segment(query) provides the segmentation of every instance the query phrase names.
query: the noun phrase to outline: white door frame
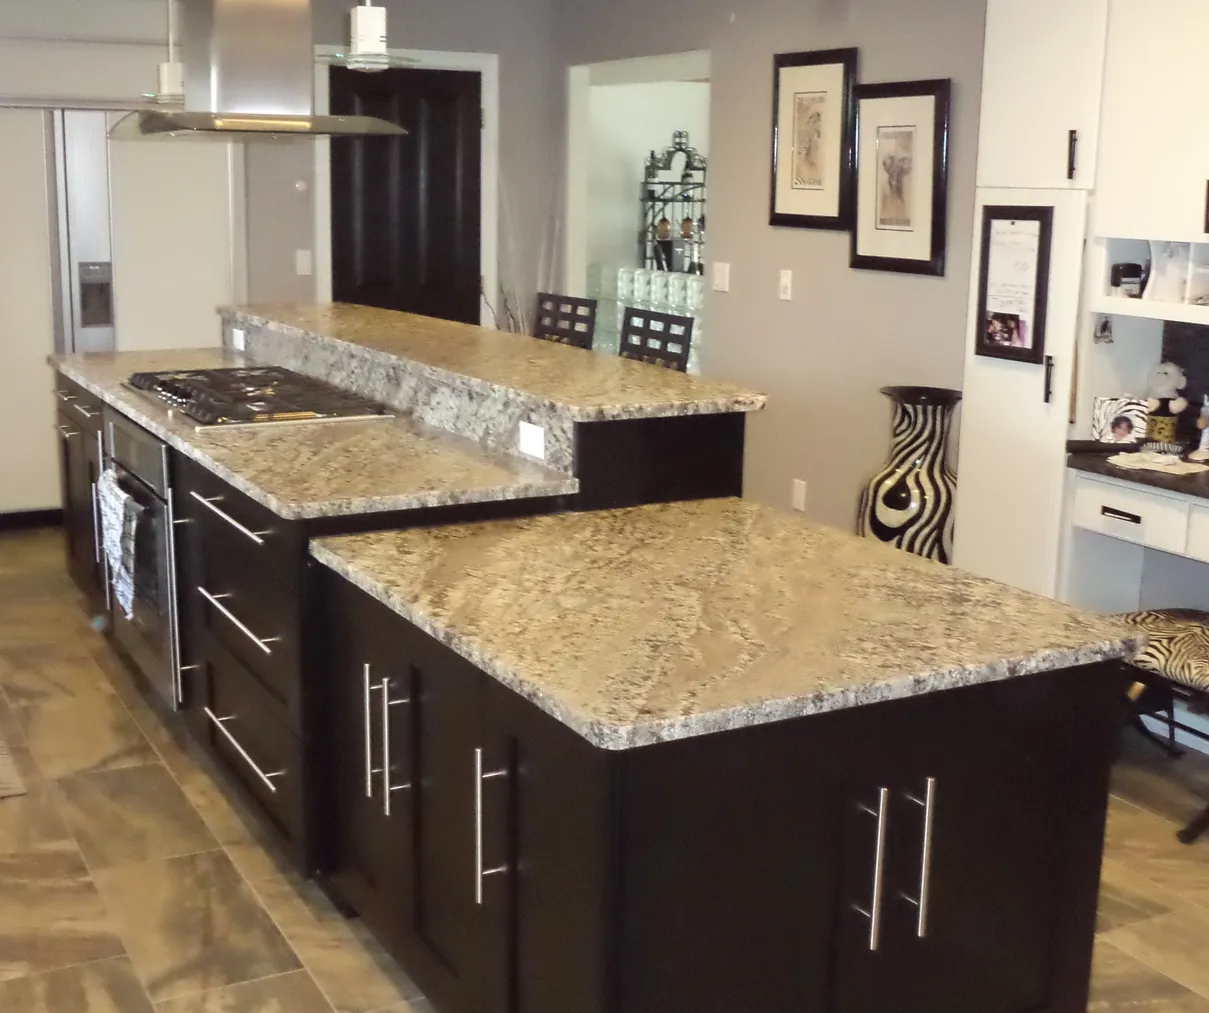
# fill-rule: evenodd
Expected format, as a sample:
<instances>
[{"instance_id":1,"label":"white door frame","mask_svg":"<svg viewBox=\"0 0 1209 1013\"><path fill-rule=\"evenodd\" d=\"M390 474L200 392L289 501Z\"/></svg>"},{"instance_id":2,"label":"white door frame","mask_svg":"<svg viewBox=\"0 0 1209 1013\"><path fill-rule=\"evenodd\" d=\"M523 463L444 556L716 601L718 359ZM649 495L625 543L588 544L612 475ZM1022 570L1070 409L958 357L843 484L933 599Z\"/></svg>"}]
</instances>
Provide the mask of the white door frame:
<instances>
[{"instance_id":1,"label":"white door frame","mask_svg":"<svg viewBox=\"0 0 1209 1013\"><path fill-rule=\"evenodd\" d=\"M590 113L591 87L599 85L654 83L677 81L709 80L711 76L711 53L707 49L666 55L617 60L574 66L568 69L568 102L565 225L563 236L563 293L574 296L586 296L588 267L587 258L587 224L589 204L590 138L591 134Z\"/></svg>"},{"instance_id":2,"label":"white door frame","mask_svg":"<svg viewBox=\"0 0 1209 1013\"><path fill-rule=\"evenodd\" d=\"M389 54L409 61L417 69L453 70L478 72L481 77L484 120L481 155L481 271L483 290L494 305L499 289L499 57L495 54L390 49ZM318 302L332 301L332 249L330 139L320 137L315 146L314 185L315 248L315 294ZM330 112L329 65L321 58L345 52L341 46L315 46L315 112L321 116ZM480 318L482 326L495 327L493 315L480 297Z\"/></svg>"}]
</instances>

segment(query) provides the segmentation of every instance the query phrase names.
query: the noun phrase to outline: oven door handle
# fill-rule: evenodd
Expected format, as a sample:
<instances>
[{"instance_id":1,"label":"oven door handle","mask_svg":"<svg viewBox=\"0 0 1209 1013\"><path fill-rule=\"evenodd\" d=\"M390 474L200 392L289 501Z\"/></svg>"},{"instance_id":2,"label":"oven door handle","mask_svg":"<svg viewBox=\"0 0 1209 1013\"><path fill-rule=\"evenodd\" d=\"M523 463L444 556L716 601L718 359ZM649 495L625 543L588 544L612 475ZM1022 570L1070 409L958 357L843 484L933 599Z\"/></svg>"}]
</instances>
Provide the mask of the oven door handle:
<instances>
[{"instance_id":1,"label":"oven door handle","mask_svg":"<svg viewBox=\"0 0 1209 1013\"><path fill-rule=\"evenodd\" d=\"M221 497L205 498L195 491L190 491L190 496L255 543L261 546L265 545L264 536L271 535L271 531L254 532L213 504L221 501Z\"/></svg>"}]
</instances>

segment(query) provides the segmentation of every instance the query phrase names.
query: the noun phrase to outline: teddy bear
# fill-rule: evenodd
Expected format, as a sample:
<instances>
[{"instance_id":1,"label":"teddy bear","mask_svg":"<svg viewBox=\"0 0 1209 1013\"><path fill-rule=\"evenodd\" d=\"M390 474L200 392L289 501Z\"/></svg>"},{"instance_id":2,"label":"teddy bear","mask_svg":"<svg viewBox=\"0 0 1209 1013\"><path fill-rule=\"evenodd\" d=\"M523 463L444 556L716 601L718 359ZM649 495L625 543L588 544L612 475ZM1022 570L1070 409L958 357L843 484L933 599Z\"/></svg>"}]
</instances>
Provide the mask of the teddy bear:
<instances>
[{"instance_id":1,"label":"teddy bear","mask_svg":"<svg viewBox=\"0 0 1209 1013\"><path fill-rule=\"evenodd\" d=\"M1188 407L1188 401L1179 394L1187 385L1186 375L1178 365L1164 361L1153 369L1150 376L1148 391L1148 402L1150 413L1146 434L1148 440L1165 443L1175 443L1178 418Z\"/></svg>"}]
</instances>

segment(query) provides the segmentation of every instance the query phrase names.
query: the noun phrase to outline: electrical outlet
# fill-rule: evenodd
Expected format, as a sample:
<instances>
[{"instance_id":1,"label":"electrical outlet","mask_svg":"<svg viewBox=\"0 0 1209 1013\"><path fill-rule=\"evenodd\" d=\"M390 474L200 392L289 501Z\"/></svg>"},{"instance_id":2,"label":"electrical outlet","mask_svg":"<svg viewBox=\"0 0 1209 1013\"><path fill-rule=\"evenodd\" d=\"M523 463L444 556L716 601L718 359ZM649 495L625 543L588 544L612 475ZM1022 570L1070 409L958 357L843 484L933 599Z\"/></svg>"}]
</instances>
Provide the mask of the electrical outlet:
<instances>
[{"instance_id":1,"label":"electrical outlet","mask_svg":"<svg viewBox=\"0 0 1209 1013\"><path fill-rule=\"evenodd\" d=\"M231 333L231 345L234 351L242 352L246 350L246 335L244 330L239 328L232 328Z\"/></svg>"},{"instance_id":2,"label":"electrical outlet","mask_svg":"<svg viewBox=\"0 0 1209 1013\"><path fill-rule=\"evenodd\" d=\"M806 512L807 492L807 485L804 480L796 479L792 481L792 506L795 511L802 512Z\"/></svg>"},{"instance_id":3,"label":"electrical outlet","mask_svg":"<svg viewBox=\"0 0 1209 1013\"><path fill-rule=\"evenodd\" d=\"M793 272L790 270L781 270L780 275L779 287L780 299L783 301L791 301L793 297Z\"/></svg>"},{"instance_id":4,"label":"electrical outlet","mask_svg":"<svg viewBox=\"0 0 1209 1013\"><path fill-rule=\"evenodd\" d=\"M546 431L543 427L522 421L518 428L518 451L522 454L542 461L546 461L546 454L545 443Z\"/></svg>"},{"instance_id":5,"label":"electrical outlet","mask_svg":"<svg viewBox=\"0 0 1209 1013\"><path fill-rule=\"evenodd\" d=\"M730 272L731 264L717 261L714 265L713 276L713 288L715 292L730 292Z\"/></svg>"},{"instance_id":6,"label":"electrical outlet","mask_svg":"<svg viewBox=\"0 0 1209 1013\"><path fill-rule=\"evenodd\" d=\"M295 251L295 258L296 262L295 266L297 276L304 277L309 277L313 275L313 252L308 249L300 249Z\"/></svg>"}]
</instances>

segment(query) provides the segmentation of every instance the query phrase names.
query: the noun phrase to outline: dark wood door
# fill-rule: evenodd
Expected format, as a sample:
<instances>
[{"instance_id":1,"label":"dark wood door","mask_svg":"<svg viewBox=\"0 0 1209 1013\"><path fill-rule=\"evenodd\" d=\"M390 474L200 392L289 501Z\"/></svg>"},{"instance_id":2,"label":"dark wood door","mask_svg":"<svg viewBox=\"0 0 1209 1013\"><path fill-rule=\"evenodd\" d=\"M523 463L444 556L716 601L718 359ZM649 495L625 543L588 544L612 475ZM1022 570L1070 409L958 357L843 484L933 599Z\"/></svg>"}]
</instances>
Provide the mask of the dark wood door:
<instances>
[{"instance_id":1,"label":"dark wood door","mask_svg":"<svg viewBox=\"0 0 1209 1013\"><path fill-rule=\"evenodd\" d=\"M343 580L332 580L326 604L327 644L324 672L332 703L335 808L332 881L389 950L400 953L412 928L415 911L415 875L412 752L415 738L412 717L412 670L404 651L396 650L389 635L401 625L399 618Z\"/></svg>"},{"instance_id":2,"label":"dark wood door","mask_svg":"<svg viewBox=\"0 0 1209 1013\"><path fill-rule=\"evenodd\" d=\"M371 74L335 67L331 69L331 110L335 114L376 116L407 128L409 136L333 139L332 146L333 295L338 300L471 323L480 321L481 79L478 73L397 68Z\"/></svg>"},{"instance_id":3,"label":"dark wood door","mask_svg":"<svg viewBox=\"0 0 1209 1013\"><path fill-rule=\"evenodd\" d=\"M96 507L94 496L94 485L97 470L93 463L96 456L91 451L96 436L91 430L61 411L56 419L60 438L60 471L69 571L77 586L94 606L101 587L99 577L98 550L94 522Z\"/></svg>"},{"instance_id":4,"label":"dark wood door","mask_svg":"<svg viewBox=\"0 0 1209 1013\"><path fill-rule=\"evenodd\" d=\"M574 731L499 684L488 679L485 690L483 812L483 1013L603 1013L616 1008L611 966L603 956L611 951L614 874L612 843L616 838L613 777L617 756L595 748Z\"/></svg>"},{"instance_id":5,"label":"dark wood door","mask_svg":"<svg viewBox=\"0 0 1209 1013\"><path fill-rule=\"evenodd\" d=\"M1096 841L1084 846L1075 827L1101 825L1105 790L1097 791L1098 775L1090 771L1072 791L1054 772L1062 769L1075 779L1079 759L1065 754L1081 738L1090 754L1098 751L1078 725L1095 700L1080 708L1074 677L1062 683L1040 679L980 687L977 710L962 691L934 694L901 726L915 729L903 749L891 812L892 869L888 885L890 945L905 972L893 983L899 1011L910 1013L955 1009L968 1013L1018 1013L1071 1008L1063 965L1077 966L1079 959L1063 955L1080 934L1065 928L1070 918L1085 920L1084 939L1091 940L1094 910L1079 911L1068 897L1070 870L1075 861L1094 877L1100 860ZM921 925L919 900L926 900L926 921ZM925 876L925 851L930 837L931 851ZM1106 727L1091 714L1093 727Z\"/></svg>"},{"instance_id":6,"label":"dark wood door","mask_svg":"<svg viewBox=\"0 0 1209 1013\"><path fill-rule=\"evenodd\" d=\"M405 650L412 671L416 737L413 752L413 802L415 809L416 897L411 958L408 965L418 983L437 1008L455 1013L480 1009L482 976L482 909L476 893L476 842L479 810L476 783L482 746L482 673L411 625L400 622L396 628L398 649Z\"/></svg>"}]
</instances>

